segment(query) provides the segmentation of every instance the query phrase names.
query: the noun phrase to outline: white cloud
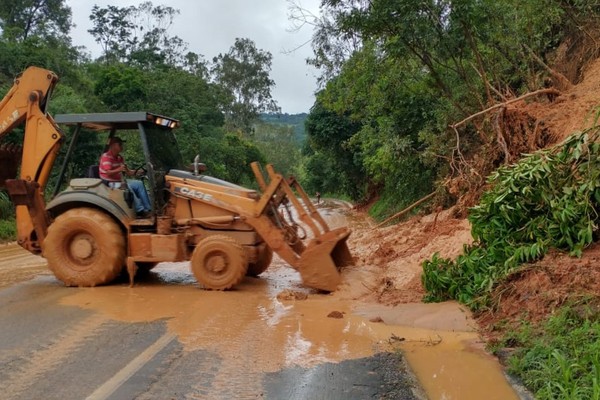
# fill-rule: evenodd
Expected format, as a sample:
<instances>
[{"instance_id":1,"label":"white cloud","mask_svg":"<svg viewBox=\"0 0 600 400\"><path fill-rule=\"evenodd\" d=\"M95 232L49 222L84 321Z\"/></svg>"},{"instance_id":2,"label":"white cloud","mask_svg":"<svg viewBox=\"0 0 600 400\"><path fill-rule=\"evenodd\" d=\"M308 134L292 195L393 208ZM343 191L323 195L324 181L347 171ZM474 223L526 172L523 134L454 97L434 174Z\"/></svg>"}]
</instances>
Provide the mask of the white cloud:
<instances>
[{"instance_id":1,"label":"white cloud","mask_svg":"<svg viewBox=\"0 0 600 400\"><path fill-rule=\"evenodd\" d=\"M189 44L189 50L203 54L208 61L220 53L227 52L237 37L252 39L258 48L272 52L273 60L271 76L277 84L273 91L273 96L284 112L293 113L308 112L314 101L316 82L314 69L306 64L305 60L313 55L309 43L290 54L283 53L294 49L311 39L312 31L308 26L297 32L290 32L291 23L288 19L288 3L283 0L258 0L254 1L242 0L201 1L179 0L154 0L155 5L166 5L180 10L181 14L177 16L170 33L180 37ZM72 32L73 44L85 46L95 57L99 55L101 50L87 30L91 28L89 17L94 3L103 8L110 4L121 6L136 5L142 1L113 1L99 0L94 2L67 0L67 4L72 8L75 27ZM319 9L319 0L302 0L302 6L317 14Z\"/></svg>"}]
</instances>

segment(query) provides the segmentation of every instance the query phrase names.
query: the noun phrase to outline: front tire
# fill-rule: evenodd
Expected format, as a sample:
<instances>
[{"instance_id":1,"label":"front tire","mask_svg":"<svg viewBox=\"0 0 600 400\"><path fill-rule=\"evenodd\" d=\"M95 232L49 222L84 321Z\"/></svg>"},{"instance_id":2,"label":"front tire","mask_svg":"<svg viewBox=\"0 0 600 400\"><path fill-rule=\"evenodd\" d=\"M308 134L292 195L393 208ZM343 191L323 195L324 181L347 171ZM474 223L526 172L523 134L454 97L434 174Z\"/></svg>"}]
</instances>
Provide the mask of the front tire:
<instances>
[{"instance_id":1,"label":"front tire","mask_svg":"<svg viewBox=\"0 0 600 400\"><path fill-rule=\"evenodd\" d=\"M248 268L248 264L245 252L242 246L234 239L228 236L222 235L214 235L201 240L197 245L192 255L191 262L192 270L198 282L208 289L221 290L229 289L241 282L246 274Z\"/></svg>"},{"instance_id":2,"label":"front tire","mask_svg":"<svg viewBox=\"0 0 600 400\"><path fill-rule=\"evenodd\" d=\"M247 272L248 276L256 277L265 271L270 265L272 261L273 253L272 249L265 243L263 248L259 251L257 262L249 264Z\"/></svg>"},{"instance_id":3,"label":"front tire","mask_svg":"<svg viewBox=\"0 0 600 400\"><path fill-rule=\"evenodd\" d=\"M126 253L125 237L118 224L104 212L90 208L76 208L67 211L61 215L50 225L47 236L43 243L43 256L47 259L49 267L57 278L69 286L91 287L107 283L115 279L119 274L125 261Z\"/></svg>"}]
</instances>

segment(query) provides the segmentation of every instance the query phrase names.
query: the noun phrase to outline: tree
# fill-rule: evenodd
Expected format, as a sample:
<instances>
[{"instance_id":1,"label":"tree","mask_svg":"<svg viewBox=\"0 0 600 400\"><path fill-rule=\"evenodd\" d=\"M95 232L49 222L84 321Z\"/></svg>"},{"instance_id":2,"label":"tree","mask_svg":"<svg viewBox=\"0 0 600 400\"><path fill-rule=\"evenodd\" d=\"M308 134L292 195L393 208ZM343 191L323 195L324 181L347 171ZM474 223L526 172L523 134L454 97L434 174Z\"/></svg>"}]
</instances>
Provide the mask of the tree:
<instances>
[{"instance_id":1,"label":"tree","mask_svg":"<svg viewBox=\"0 0 600 400\"><path fill-rule=\"evenodd\" d=\"M357 30L344 29L341 25L341 16L346 11L355 9L365 9L370 2L363 0L349 0L345 1L327 0L322 0L319 17L303 7L297 0L287 0L289 5L289 16L295 30L301 29L305 24L314 28L311 44L315 55L306 62L320 70L321 74L318 78L318 84L323 85L329 80L333 78L340 72L343 65L353 53L361 48L363 42L361 33Z\"/></svg>"},{"instance_id":2,"label":"tree","mask_svg":"<svg viewBox=\"0 0 600 400\"><path fill-rule=\"evenodd\" d=\"M3 38L16 41L23 41L34 35L44 38L54 37L70 41L68 37L72 25L71 20L72 13L70 7L66 5L64 0L2 0L0 3L0 28Z\"/></svg>"},{"instance_id":3,"label":"tree","mask_svg":"<svg viewBox=\"0 0 600 400\"><path fill-rule=\"evenodd\" d=\"M180 11L174 8L160 5L155 7L149 0L137 6L120 7L110 5L104 8L94 5L90 18L94 27L88 31L103 48L103 58L105 62L110 63L122 62L148 69L160 65L184 65L189 61L189 57L184 54L187 48L187 43L177 36L169 36L169 30Z\"/></svg>"},{"instance_id":4,"label":"tree","mask_svg":"<svg viewBox=\"0 0 600 400\"><path fill-rule=\"evenodd\" d=\"M90 18L93 24L93 28L88 31L101 46L103 50L103 57L107 62L114 61L124 61L130 51L130 47L134 44L133 35L134 24L130 20L133 11L133 7L121 7L110 5L103 9L94 4Z\"/></svg>"},{"instance_id":5,"label":"tree","mask_svg":"<svg viewBox=\"0 0 600 400\"><path fill-rule=\"evenodd\" d=\"M371 182L365 173L357 148L348 145L348 140L360 130L360 124L351 120L348 115L341 115L327 109L318 98L306 121L306 129L308 136L308 148L304 149L309 156L305 162L302 179L307 185L308 191L318 191L324 193L332 193L349 196L354 200L361 200L366 197Z\"/></svg>"},{"instance_id":6,"label":"tree","mask_svg":"<svg viewBox=\"0 0 600 400\"><path fill-rule=\"evenodd\" d=\"M215 82L222 89L222 106L229 129L238 130L246 134L250 134L252 129L252 123L257 120L261 112L279 112L279 108L271 94L271 90L275 83L269 76L271 68L272 56L270 52L257 49L253 40L237 38L228 53L220 54L213 59L212 75Z\"/></svg>"},{"instance_id":7,"label":"tree","mask_svg":"<svg viewBox=\"0 0 600 400\"><path fill-rule=\"evenodd\" d=\"M502 150L498 149L499 123L482 119L456 133L449 126L469 115L523 92L538 89L546 76L555 76L548 66L547 59L573 26L586 26L585 15L597 15L597 6L590 8L590 2L561 2L542 0L517 1L465 0L321 0L322 18L314 18L295 6L295 18L315 26L313 41L314 57L310 62L321 69L321 83L324 87L311 113L310 145L313 152L303 167L324 182L333 182L321 169L330 168L333 176L339 163L347 163L351 152L353 165L362 167L363 178L376 189L381 202L393 208L419 198L432 191L435 179L446 180L448 172L468 181L466 187L476 190L483 176L502 160ZM358 127L350 136L344 138L323 124L314 124L327 116L331 123L343 124L343 120L337 121L332 117L347 119ZM329 147L340 146L344 151L333 152L320 142L324 133L329 141ZM339 170L340 186L353 182L353 178ZM585 34L577 33L568 43L574 43Z\"/></svg>"},{"instance_id":8,"label":"tree","mask_svg":"<svg viewBox=\"0 0 600 400\"><path fill-rule=\"evenodd\" d=\"M285 176L293 175L297 175L298 169L300 162L300 147L295 137L294 126L290 125L277 124L260 121L254 125L254 133L253 140L256 145L264 155L268 163L273 164L278 172Z\"/></svg>"},{"instance_id":9,"label":"tree","mask_svg":"<svg viewBox=\"0 0 600 400\"><path fill-rule=\"evenodd\" d=\"M147 92L146 94L147 81L143 72L137 68L123 65L110 65L99 69L96 73L95 93L111 111L137 111L146 109Z\"/></svg>"}]
</instances>

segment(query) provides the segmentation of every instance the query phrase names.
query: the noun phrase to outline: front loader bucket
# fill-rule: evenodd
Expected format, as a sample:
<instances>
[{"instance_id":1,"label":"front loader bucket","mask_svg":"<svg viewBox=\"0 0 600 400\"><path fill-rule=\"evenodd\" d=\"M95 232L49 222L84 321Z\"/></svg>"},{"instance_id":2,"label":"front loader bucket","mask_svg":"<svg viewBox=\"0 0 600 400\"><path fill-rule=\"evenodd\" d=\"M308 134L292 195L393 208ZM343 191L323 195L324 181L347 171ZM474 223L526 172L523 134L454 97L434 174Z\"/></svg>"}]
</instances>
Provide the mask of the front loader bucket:
<instances>
[{"instance_id":1,"label":"front loader bucket","mask_svg":"<svg viewBox=\"0 0 600 400\"><path fill-rule=\"evenodd\" d=\"M340 283L341 279L340 271L341 267L352 264L352 257L346 243L346 241L351 232L346 228L339 228L328 232L311 241L301 255L297 269L301 276L304 285L314 288L326 291L335 291Z\"/></svg>"}]
</instances>

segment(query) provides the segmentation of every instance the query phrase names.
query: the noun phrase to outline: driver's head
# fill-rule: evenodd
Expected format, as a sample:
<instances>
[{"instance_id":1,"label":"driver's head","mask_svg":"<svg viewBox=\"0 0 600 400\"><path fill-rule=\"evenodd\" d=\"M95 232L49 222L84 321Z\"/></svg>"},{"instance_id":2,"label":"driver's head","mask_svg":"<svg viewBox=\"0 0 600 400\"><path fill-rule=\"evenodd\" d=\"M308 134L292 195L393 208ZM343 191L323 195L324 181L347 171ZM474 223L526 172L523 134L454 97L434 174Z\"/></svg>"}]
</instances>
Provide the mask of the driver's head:
<instances>
[{"instance_id":1,"label":"driver's head","mask_svg":"<svg viewBox=\"0 0 600 400\"><path fill-rule=\"evenodd\" d=\"M124 141L119 137L114 137L110 138L109 143L109 151L110 151L114 154L119 154L123 149L123 145Z\"/></svg>"}]
</instances>

